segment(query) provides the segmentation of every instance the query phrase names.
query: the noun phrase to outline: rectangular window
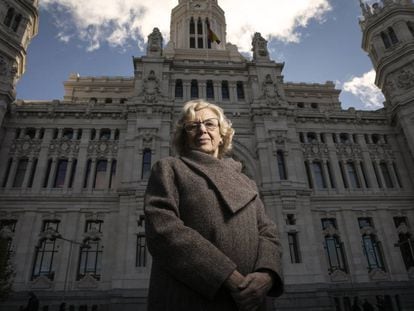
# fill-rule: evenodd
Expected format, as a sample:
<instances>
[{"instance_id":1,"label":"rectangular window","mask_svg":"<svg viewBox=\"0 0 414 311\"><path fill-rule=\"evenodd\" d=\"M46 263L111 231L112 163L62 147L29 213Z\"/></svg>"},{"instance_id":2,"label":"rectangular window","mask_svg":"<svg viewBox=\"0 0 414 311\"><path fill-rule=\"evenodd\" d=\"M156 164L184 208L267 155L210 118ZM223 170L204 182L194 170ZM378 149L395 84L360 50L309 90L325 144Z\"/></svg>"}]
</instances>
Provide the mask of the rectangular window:
<instances>
[{"instance_id":1,"label":"rectangular window","mask_svg":"<svg viewBox=\"0 0 414 311\"><path fill-rule=\"evenodd\" d=\"M327 187L325 179L322 168L322 163L318 161L315 161L312 163L314 176L315 177L316 187L319 189L326 189Z\"/></svg>"},{"instance_id":2,"label":"rectangular window","mask_svg":"<svg viewBox=\"0 0 414 311\"><path fill-rule=\"evenodd\" d=\"M368 266L368 270L370 271L374 269L380 269L385 271L384 257L383 255L381 243L378 239L376 235L370 231L366 231L368 232L362 234L362 245L364 253L366 257ZM358 224L361 229L369 227L373 227L373 223L371 218L366 217L358 218Z\"/></svg>"},{"instance_id":3,"label":"rectangular window","mask_svg":"<svg viewBox=\"0 0 414 311\"><path fill-rule=\"evenodd\" d=\"M80 252L80 259L77 278L78 280L82 278L88 274L95 278L95 279L99 280L101 276L102 260L102 246L100 240L93 240L89 239L84 242L85 245L81 247Z\"/></svg>"},{"instance_id":4,"label":"rectangular window","mask_svg":"<svg viewBox=\"0 0 414 311\"><path fill-rule=\"evenodd\" d=\"M100 189L105 189L107 186L106 181L107 161L108 160L98 160L96 165L93 188Z\"/></svg>"},{"instance_id":5,"label":"rectangular window","mask_svg":"<svg viewBox=\"0 0 414 311\"><path fill-rule=\"evenodd\" d=\"M394 223L396 228L399 231L398 236L398 243L396 244L400 248L400 252L405 265L407 271L414 266L414 242L411 234L408 229L408 221L407 217L394 217Z\"/></svg>"},{"instance_id":6,"label":"rectangular window","mask_svg":"<svg viewBox=\"0 0 414 311\"><path fill-rule=\"evenodd\" d=\"M44 276L52 280L54 279L55 271L55 256L58 250L55 239L49 239L47 238L43 240L40 240L38 245L35 251L35 259L32 272L32 280L40 276ZM58 232L59 221L53 220L48 220L43 222L42 231L52 230Z\"/></svg>"},{"instance_id":7,"label":"rectangular window","mask_svg":"<svg viewBox=\"0 0 414 311\"><path fill-rule=\"evenodd\" d=\"M381 162L380 164L380 168L382 173L383 179L384 177L385 184L387 188L392 188L394 187L389 170L386 162Z\"/></svg>"},{"instance_id":8,"label":"rectangular window","mask_svg":"<svg viewBox=\"0 0 414 311\"><path fill-rule=\"evenodd\" d=\"M290 253L291 263L300 263L301 261L299 249L299 245L298 241L297 232L289 233L288 232L288 237L289 249Z\"/></svg>"},{"instance_id":9,"label":"rectangular window","mask_svg":"<svg viewBox=\"0 0 414 311\"><path fill-rule=\"evenodd\" d=\"M57 164L56 172L53 187L56 188L63 188L64 186L66 176L67 172L68 160L64 159L60 159Z\"/></svg>"},{"instance_id":10,"label":"rectangular window","mask_svg":"<svg viewBox=\"0 0 414 311\"><path fill-rule=\"evenodd\" d=\"M146 239L145 234L138 234L137 237L136 257L136 267L145 267L146 265L146 257L147 259L146 250Z\"/></svg>"}]
</instances>

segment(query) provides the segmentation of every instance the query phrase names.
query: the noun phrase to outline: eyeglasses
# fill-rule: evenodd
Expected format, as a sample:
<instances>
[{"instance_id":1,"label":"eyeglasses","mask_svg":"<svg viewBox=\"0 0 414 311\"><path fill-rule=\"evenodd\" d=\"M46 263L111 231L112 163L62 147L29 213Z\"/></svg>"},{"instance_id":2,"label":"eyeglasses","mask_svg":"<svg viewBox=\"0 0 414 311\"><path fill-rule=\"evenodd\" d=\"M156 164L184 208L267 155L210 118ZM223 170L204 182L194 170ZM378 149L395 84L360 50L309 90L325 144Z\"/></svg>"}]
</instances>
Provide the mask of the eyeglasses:
<instances>
[{"instance_id":1,"label":"eyeglasses","mask_svg":"<svg viewBox=\"0 0 414 311\"><path fill-rule=\"evenodd\" d=\"M219 120L215 118L211 118L203 121L195 122L188 122L184 124L184 128L186 132L191 133L192 133L196 132L201 125L204 125L207 130L210 131L214 130L215 129L219 126Z\"/></svg>"}]
</instances>

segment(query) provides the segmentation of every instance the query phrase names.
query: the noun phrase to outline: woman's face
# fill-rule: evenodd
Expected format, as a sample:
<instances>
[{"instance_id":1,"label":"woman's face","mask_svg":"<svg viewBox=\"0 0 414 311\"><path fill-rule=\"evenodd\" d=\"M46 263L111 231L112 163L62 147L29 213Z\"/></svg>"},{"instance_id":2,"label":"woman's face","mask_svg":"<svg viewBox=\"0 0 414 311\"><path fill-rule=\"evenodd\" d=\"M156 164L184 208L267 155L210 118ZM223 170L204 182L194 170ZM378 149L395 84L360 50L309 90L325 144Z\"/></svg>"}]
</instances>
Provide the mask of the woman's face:
<instances>
[{"instance_id":1,"label":"woman's face","mask_svg":"<svg viewBox=\"0 0 414 311\"><path fill-rule=\"evenodd\" d=\"M190 149L200 151L211 155L218 158L219 149L219 145L223 142L220 133L220 128L218 122L218 117L213 111L208 108L205 108L195 112L195 119L187 121L185 124L185 126L187 133L187 142Z\"/></svg>"}]
</instances>

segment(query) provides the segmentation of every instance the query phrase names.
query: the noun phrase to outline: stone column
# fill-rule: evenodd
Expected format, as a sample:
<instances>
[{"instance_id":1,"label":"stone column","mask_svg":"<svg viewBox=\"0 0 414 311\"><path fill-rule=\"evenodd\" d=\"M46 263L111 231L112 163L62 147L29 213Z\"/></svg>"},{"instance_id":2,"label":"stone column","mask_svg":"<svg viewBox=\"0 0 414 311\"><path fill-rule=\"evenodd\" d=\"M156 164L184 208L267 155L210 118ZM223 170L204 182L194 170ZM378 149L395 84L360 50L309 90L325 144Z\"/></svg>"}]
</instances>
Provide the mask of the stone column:
<instances>
[{"instance_id":1,"label":"stone column","mask_svg":"<svg viewBox=\"0 0 414 311\"><path fill-rule=\"evenodd\" d=\"M359 180L361 187L361 188L365 190L366 188L364 175L362 171L361 165L361 161L358 160L354 162L356 167L357 176Z\"/></svg>"},{"instance_id":2,"label":"stone column","mask_svg":"<svg viewBox=\"0 0 414 311\"><path fill-rule=\"evenodd\" d=\"M53 158L52 161L51 168L49 172L47 187L49 189L53 187L53 185L56 174L57 159L55 158Z\"/></svg>"},{"instance_id":3,"label":"stone column","mask_svg":"<svg viewBox=\"0 0 414 311\"><path fill-rule=\"evenodd\" d=\"M325 181L327 188L327 189L331 190L332 189L331 182L331 177L329 173L328 167L327 160L322 160L322 168Z\"/></svg>"},{"instance_id":4,"label":"stone column","mask_svg":"<svg viewBox=\"0 0 414 311\"><path fill-rule=\"evenodd\" d=\"M68 161L66 172L64 184L64 187L62 187L66 190L68 189L71 176L73 164L73 158L69 158Z\"/></svg>"},{"instance_id":5,"label":"stone column","mask_svg":"<svg viewBox=\"0 0 414 311\"><path fill-rule=\"evenodd\" d=\"M343 175L342 175L345 180L346 185L349 186L346 188L350 189L351 187L350 181L347 170L346 164L346 160L340 160L340 164L342 168L341 170L343 173Z\"/></svg>"},{"instance_id":6,"label":"stone column","mask_svg":"<svg viewBox=\"0 0 414 311\"><path fill-rule=\"evenodd\" d=\"M31 157L28 159L28 163L27 165L24 179L22 184L22 188L27 188L28 182L30 178L33 167L33 163L34 161L33 157Z\"/></svg>"},{"instance_id":7,"label":"stone column","mask_svg":"<svg viewBox=\"0 0 414 311\"><path fill-rule=\"evenodd\" d=\"M83 188L84 180L86 171L86 167L88 159L88 150L89 140L91 133L91 129L83 129L82 137L80 141L79 147L79 151L77 157L77 162L76 173L74 177L73 185L72 190L73 188L73 192L75 192L80 193Z\"/></svg>"},{"instance_id":8,"label":"stone column","mask_svg":"<svg viewBox=\"0 0 414 311\"><path fill-rule=\"evenodd\" d=\"M44 137L41 144L41 149L39 153L38 162L38 166L36 170L36 174L33 183L33 190L36 192L40 191L40 190L43 186L43 185L47 171L49 160L48 154L49 152L49 146L52 139L53 131L53 129L47 128L49 129L45 129Z\"/></svg>"},{"instance_id":9,"label":"stone column","mask_svg":"<svg viewBox=\"0 0 414 311\"><path fill-rule=\"evenodd\" d=\"M95 177L95 173L96 169L97 159L95 158L92 159L91 168L89 172L87 188L89 192L90 191L94 188L93 187Z\"/></svg>"},{"instance_id":10,"label":"stone column","mask_svg":"<svg viewBox=\"0 0 414 311\"><path fill-rule=\"evenodd\" d=\"M110 185L111 171L112 163L113 159L112 158L108 158L107 160L107 164L105 178L105 189L110 189Z\"/></svg>"},{"instance_id":11,"label":"stone column","mask_svg":"<svg viewBox=\"0 0 414 311\"><path fill-rule=\"evenodd\" d=\"M183 81L183 99L184 101L188 101L189 100L191 96L189 95L191 95L190 91L191 85L191 81Z\"/></svg>"},{"instance_id":12,"label":"stone column","mask_svg":"<svg viewBox=\"0 0 414 311\"><path fill-rule=\"evenodd\" d=\"M215 99L220 102L221 101L222 101L221 83L222 82L213 81L214 87Z\"/></svg>"},{"instance_id":13,"label":"stone column","mask_svg":"<svg viewBox=\"0 0 414 311\"><path fill-rule=\"evenodd\" d=\"M344 186L342 180L342 176L339 165L339 161L337 156L335 142L334 144L333 139L332 135L331 135L326 135L326 142L328 147L328 151L329 159L331 166L331 172L333 175L334 185L335 183L338 192L344 192ZM336 135L335 132L333 135Z\"/></svg>"},{"instance_id":14,"label":"stone column","mask_svg":"<svg viewBox=\"0 0 414 311\"><path fill-rule=\"evenodd\" d=\"M205 100L206 96L206 82L200 82L198 83L199 89L199 96L200 98L204 98Z\"/></svg>"},{"instance_id":15,"label":"stone column","mask_svg":"<svg viewBox=\"0 0 414 311\"><path fill-rule=\"evenodd\" d=\"M378 190L378 188L375 182L376 178L375 174L374 169L368 147L366 144L365 139L362 134L358 134L359 138L358 136L359 143L361 147L363 161L362 166L366 169L363 171L365 171L369 188L370 188ZM371 138L368 134L368 140L369 142Z\"/></svg>"},{"instance_id":16,"label":"stone column","mask_svg":"<svg viewBox=\"0 0 414 311\"><path fill-rule=\"evenodd\" d=\"M8 175L8 179L6 184L6 188L8 189L12 187L14 181L17 168L19 160L18 159L14 157L12 160L12 162L10 170Z\"/></svg>"},{"instance_id":17,"label":"stone column","mask_svg":"<svg viewBox=\"0 0 414 311\"><path fill-rule=\"evenodd\" d=\"M386 188L386 186L381 170L379 163L380 161L376 159L376 160L373 161L374 169L375 169L380 183L379 186L379 188Z\"/></svg>"},{"instance_id":18,"label":"stone column","mask_svg":"<svg viewBox=\"0 0 414 311\"><path fill-rule=\"evenodd\" d=\"M391 178L393 185L394 188L399 188L399 183L397 177L395 173L394 168L391 161L387 161L387 163L386 164Z\"/></svg>"}]
</instances>

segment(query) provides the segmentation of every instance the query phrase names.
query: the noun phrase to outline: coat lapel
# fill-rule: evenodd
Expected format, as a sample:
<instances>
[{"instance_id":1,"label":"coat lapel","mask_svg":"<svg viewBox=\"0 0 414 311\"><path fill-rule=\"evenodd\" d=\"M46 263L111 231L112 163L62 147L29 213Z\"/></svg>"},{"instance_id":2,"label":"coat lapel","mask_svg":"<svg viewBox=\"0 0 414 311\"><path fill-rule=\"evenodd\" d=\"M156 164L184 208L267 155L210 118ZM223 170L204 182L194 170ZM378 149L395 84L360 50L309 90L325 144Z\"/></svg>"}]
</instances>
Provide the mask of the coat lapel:
<instances>
[{"instance_id":1,"label":"coat lapel","mask_svg":"<svg viewBox=\"0 0 414 311\"><path fill-rule=\"evenodd\" d=\"M241 169L235 161L231 159L218 159L198 151L191 151L180 157L182 161L188 165L192 170L206 178L213 186L215 191L216 191L226 204L228 209L234 214L256 198L258 194L252 185L246 178L242 176Z\"/></svg>"}]
</instances>

